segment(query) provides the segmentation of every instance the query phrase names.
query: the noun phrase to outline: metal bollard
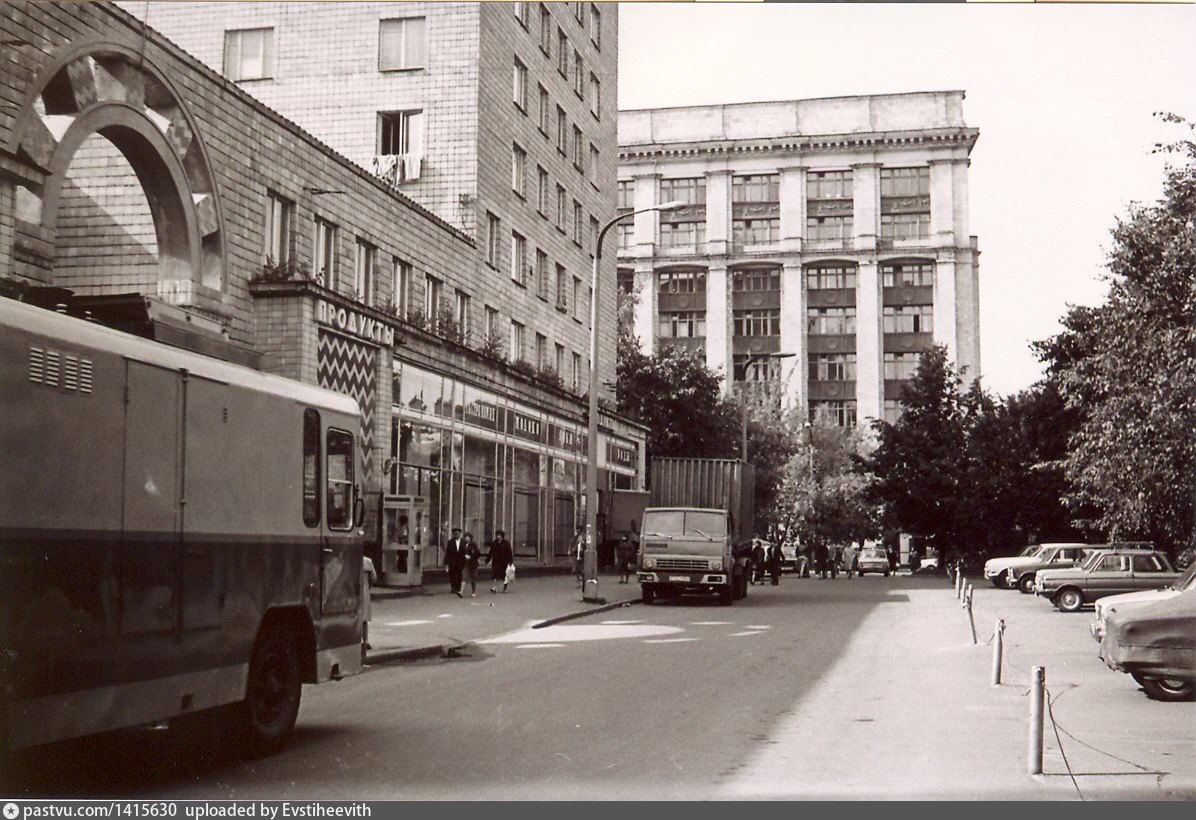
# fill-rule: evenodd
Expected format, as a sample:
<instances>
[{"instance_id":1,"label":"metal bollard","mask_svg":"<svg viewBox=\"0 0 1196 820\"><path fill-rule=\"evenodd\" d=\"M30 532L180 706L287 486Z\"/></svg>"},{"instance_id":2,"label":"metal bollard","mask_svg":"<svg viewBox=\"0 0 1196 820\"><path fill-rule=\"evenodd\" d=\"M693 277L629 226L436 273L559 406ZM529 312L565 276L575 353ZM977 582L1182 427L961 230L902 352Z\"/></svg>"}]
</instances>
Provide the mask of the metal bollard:
<instances>
[{"instance_id":1,"label":"metal bollard","mask_svg":"<svg viewBox=\"0 0 1196 820\"><path fill-rule=\"evenodd\" d=\"M1000 685L1002 681L1003 647L1003 633L1005 624L1003 619L998 619L995 624L993 647L992 670L991 684L995 686Z\"/></svg>"},{"instance_id":2,"label":"metal bollard","mask_svg":"<svg viewBox=\"0 0 1196 820\"><path fill-rule=\"evenodd\" d=\"M1027 765L1029 775L1042 774L1043 762L1043 711L1045 680L1045 667L1035 666L1032 671L1030 710L1029 745Z\"/></svg>"},{"instance_id":3,"label":"metal bollard","mask_svg":"<svg viewBox=\"0 0 1196 820\"><path fill-rule=\"evenodd\" d=\"M956 578L956 594L958 600L962 601L963 591L965 583L966 583L962 572L958 572Z\"/></svg>"},{"instance_id":4,"label":"metal bollard","mask_svg":"<svg viewBox=\"0 0 1196 820\"><path fill-rule=\"evenodd\" d=\"M965 593L965 607L968 613L971 637L973 645L978 644L974 617L972 609L972 599L973 587L969 584Z\"/></svg>"}]
</instances>

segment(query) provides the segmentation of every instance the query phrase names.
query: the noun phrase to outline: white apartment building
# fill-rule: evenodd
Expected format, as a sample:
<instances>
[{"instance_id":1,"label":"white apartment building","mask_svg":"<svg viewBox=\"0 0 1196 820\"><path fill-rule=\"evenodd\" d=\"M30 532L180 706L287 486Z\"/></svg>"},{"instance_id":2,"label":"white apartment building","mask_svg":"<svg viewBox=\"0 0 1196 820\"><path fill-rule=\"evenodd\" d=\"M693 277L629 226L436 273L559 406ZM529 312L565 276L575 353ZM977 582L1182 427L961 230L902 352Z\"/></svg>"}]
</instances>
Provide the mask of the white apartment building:
<instances>
[{"instance_id":1,"label":"white apartment building","mask_svg":"<svg viewBox=\"0 0 1196 820\"><path fill-rule=\"evenodd\" d=\"M702 353L708 366L723 373L728 392L736 382L766 382L788 402L852 427L870 418L896 418L900 385L912 375L921 351L940 343L972 379L980 373L977 240L968 233L968 165L979 131L964 124L962 90L626 111L619 112L618 208L622 214L677 200L688 204L668 212L642 212L617 227L620 287L636 293L635 331L645 351L676 344Z\"/></svg>"}]
</instances>

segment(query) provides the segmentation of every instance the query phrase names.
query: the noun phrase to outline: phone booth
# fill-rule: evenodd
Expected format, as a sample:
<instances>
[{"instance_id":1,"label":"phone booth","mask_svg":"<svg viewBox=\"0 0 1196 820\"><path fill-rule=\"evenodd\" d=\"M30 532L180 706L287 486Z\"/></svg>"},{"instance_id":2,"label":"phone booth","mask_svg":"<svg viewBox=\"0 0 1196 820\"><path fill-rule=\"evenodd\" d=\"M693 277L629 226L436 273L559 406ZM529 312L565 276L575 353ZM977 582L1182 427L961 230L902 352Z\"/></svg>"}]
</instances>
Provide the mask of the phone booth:
<instances>
[{"instance_id":1,"label":"phone booth","mask_svg":"<svg viewBox=\"0 0 1196 820\"><path fill-rule=\"evenodd\" d=\"M399 496L383 500L382 556L381 585L404 587L422 585L422 550L427 545L428 531L428 505L426 497Z\"/></svg>"}]
</instances>

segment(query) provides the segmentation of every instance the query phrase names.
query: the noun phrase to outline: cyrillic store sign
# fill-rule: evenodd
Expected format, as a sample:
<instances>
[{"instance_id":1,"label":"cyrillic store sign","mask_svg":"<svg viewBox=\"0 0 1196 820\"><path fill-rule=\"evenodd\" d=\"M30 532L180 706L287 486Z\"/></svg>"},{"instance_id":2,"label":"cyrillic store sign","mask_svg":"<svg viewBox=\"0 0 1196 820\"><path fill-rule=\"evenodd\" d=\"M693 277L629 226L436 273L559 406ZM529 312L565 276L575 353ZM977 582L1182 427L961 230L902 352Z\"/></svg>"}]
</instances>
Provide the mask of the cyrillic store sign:
<instances>
[{"instance_id":1,"label":"cyrillic store sign","mask_svg":"<svg viewBox=\"0 0 1196 820\"><path fill-rule=\"evenodd\" d=\"M393 327L357 311L335 305L323 299L316 299L316 319L317 323L334 328L349 335L387 347L393 347L395 332Z\"/></svg>"}]
</instances>

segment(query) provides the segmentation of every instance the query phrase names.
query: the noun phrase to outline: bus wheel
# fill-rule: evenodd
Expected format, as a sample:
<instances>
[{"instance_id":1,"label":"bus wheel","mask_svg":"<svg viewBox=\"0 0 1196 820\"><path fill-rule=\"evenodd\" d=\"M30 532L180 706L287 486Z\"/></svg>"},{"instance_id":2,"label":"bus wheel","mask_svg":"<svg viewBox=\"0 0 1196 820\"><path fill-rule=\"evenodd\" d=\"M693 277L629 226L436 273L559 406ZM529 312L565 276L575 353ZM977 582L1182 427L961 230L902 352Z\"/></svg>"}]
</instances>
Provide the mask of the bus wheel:
<instances>
[{"instance_id":1,"label":"bus wheel","mask_svg":"<svg viewBox=\"0 0 1196 820\"><path fill-rule=\"evenodd\" d=\"M256 755L271 754L279 749L295 725L301 697L301 673L298 655L293 638L286 629L277 626L268 629L259 639L254 649L249 669L246 696L242 704L242 727L250 750Z\"/></svg>"}]
</instances>

